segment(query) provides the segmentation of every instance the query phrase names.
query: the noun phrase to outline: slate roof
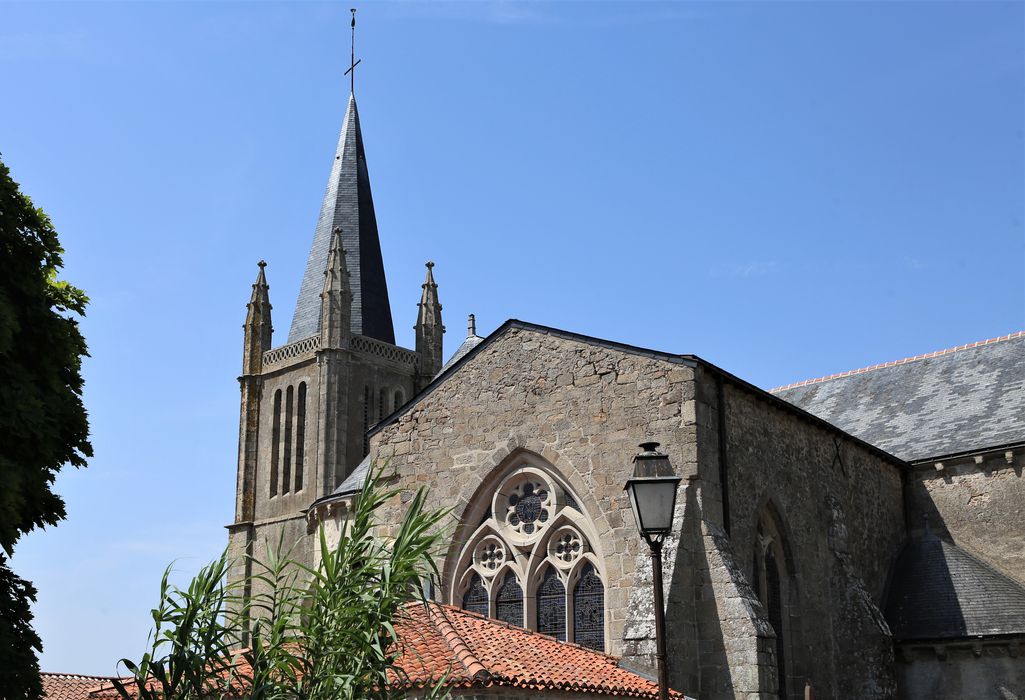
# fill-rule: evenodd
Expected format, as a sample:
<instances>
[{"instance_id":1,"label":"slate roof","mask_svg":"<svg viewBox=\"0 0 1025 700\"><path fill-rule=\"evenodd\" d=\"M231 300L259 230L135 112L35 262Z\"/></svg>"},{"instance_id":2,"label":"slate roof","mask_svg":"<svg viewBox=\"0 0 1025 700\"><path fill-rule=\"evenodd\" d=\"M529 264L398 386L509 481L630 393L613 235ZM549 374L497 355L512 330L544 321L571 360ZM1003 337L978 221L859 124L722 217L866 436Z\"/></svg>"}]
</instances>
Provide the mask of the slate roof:
<instances>
[{"instance_id":1,"label":"slate roof","mask_svg":"<svg viewBox=\"0 0 1025 700\"><path fill-rule=\"evenodd\" d=\"M431 685L446 677L445 687L458 697L464 689L513 688L528 692L549 691L603 697L658 698L658 688L655 682L621 666L614 657L490 619L448 605L409 603L393 622L399 639L397 666L401 673L390 673L390 686L395 689L412 690ZM252 672L245 661L237 661L236 677L240 679L233 697L248 696L247 680ZM118 698L117 692L110 683L88 696L94 700ZM684 699L681 693L670 691L670 697ZM136 695L134 687L129 685L129 691Z\"/></svg>"},{"instance_id":2,"label":"slate roof","mask_svg":"<svg viewBox=\"0 0 1025 700\"><path fill-rule=\"evenodd\" d=\"M320 299L333 229L341 226L353 298L351 327L353 334L371 337L394 345L394 333L378 231L355 96L350 95L349 101L300 290L288 338L289 343L318 334L320 329Z\"/></svg>"},{"instance_id":3,"label":"slate roof","mask_svg":"<svg viewBox=\"0 0 1025 700\"><path fill-rule=\"evenodd\" d=\"M848 432L907 461L915 461L976 451L1025 441L1025 335L1024 331L998 338L774 389L772 393Z\"/></svg>"},{"instance_id":4,"label":"slate roof","mask_svg":"<svg viewBox=\"0 0 1025 700\"><path fill-rule=\"evenodd\" d=\"M449 360L444 364L442 368L434 378L437 378L466 355L485 339L473 333L467 336L459 347Z\"/></svg>"},{"instance_id":5,"label":"slate roof","mask_svg":"<svg viewBox=\"0 0 1025 700\"><path fill-rule=\"evenodd\" d=\"M50 673L44 672L41 675L43 690L43 697L47 700L84 700L89 697L90 692L110 682L110 677L73 674Z\"/></svg>"},{"instance_id":6,"label":"slate roof","mask_svg":"<svg viewBox=\"0 0 1025 700\"><path fill-rule=\"evenodd\" d=\"M923 537L907 543L898 558L887 599L886 618L897 641L958 639L971 637L1025 633L1025 587L955 545L928 531Z\"/></svg>"}]
</instances>

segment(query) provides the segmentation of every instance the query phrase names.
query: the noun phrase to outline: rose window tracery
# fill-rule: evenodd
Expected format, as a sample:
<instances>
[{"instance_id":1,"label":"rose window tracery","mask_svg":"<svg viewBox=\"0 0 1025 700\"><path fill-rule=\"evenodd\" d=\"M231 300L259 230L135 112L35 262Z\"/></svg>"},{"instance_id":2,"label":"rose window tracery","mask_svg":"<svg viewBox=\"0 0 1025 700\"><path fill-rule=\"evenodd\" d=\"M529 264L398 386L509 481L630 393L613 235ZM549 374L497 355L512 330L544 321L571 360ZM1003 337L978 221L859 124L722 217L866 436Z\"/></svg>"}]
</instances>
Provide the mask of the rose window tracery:
<instances>
[{"instance_id":1,"label":"rose window tracery","mask_svg":"<svg viewBox=\"0 0 1025 700\"><path fill-rule=\"evenodd\" d=\"M541 531L550 520L555 504L554 495L550 486L541 480L528 478L521 481L510 489L507 497L506 524L515 531L527 537L533 536Z\"/></svg>"},{"instance_id":2,"label":"rose window tracery","mask_svg":"<svg viewBox=\"0 0 1025 700\"><path fill-rule=\"evenodd\" d=\"M516 625L527 625L536 631L563 640L569 639L599 651L604 651L604 582L599 570L601 557L593 547L594 530L573 494L547 472L527 462L510 473L491 494L486 509L483 505L474 517L479 524L464 545L457 564L457 576L450 596L465 608Z\"/></svg>"}]
</instances>

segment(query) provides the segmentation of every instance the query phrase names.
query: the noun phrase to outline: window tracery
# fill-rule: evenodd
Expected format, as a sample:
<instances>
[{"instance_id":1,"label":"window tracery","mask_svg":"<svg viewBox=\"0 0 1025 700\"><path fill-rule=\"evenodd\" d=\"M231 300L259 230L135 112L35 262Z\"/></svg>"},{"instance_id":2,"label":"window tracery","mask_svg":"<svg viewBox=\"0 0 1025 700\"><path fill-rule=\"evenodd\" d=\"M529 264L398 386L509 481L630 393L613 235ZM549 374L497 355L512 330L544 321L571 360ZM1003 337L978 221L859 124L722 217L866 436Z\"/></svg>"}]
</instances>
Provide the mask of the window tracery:
<instances>
[{"instance_id":1,"label":"window tracery","mask_svg":"<svg viewBox=\"0 0 1025 700\"><path fill-rule=\"evenodd\" d=\"M506 476L477 508L467 513L466 517L479 524L464 544L457 560L451 598L465 609L518 626L526 626L563 641L570 639L599 651L605 651L604 586L600 554L593 548L596 541L595 530L566 486L538 465L539 459L527 458Z\"/></svg>"}]
</instances>

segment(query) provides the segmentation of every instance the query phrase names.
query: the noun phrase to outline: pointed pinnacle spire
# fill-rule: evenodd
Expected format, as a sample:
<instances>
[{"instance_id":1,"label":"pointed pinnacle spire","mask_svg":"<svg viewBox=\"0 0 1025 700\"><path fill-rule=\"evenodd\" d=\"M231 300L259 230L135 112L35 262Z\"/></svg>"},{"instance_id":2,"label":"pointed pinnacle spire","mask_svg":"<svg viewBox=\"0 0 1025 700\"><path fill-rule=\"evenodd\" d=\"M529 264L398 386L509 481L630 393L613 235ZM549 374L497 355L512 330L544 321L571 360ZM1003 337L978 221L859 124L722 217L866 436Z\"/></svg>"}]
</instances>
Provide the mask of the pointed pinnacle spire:
<instances>
[{"instance_id":1,"label":"pointed pinnacle spire","mask_svg":"<svg viewBox=\"0 0 1025 700\"><path fill-rule=\"evenodd\" d=\"M252 286L251 298L247 306L247 313L244 325L244 345L243 374L258 374L262 367L262 354L270 349L272 344L272 335L271 306L269 298L269 287L265 273L266 262L262 260L258 264L259 270L256 280Z\"/></svg>"},{"instance_id":2,"label":"pointed pinnacle spire","mask_svg":"<svg viewBox=\"0 0 1025 700\"><path fill-rule=\"evenodd\" d=\"M344 248L342 241L342 227L336 226L332 233L331 246L329 250L327 263L324 273L325 281L322 295L334 291L348 291L349 283L349 277Z\"/></svg>"},{"instance_id":3,"label":"pointed pinnacle spire","mask_svg":"<svg viewBox=\"0 0 1025 700\"><path fill-rule=\"evenodd\" d=\"M342 243L342 227L335 227L332 234L331 246L328 255L327 265L324 271L324 282L321 297L321 347L328 348L344 347L344 340L350 331L350 325L352 297L344 247Z\"/></svg>"},{"instance_id":4,"label":"pointed pinnacle spire","mask_svg":"<svg viewBox=\"0 0 1025 700\"><path fill-rule=\"evenodd\" d=\"M433 377L440 369L442 365L444 327L442 321L442 306L438 298L437 285L433 276L434 261L429 261L425 264L426 268L425 280L422 286L422 293L418 308L418 318L415 326L416 350L420 355L421 371L424 377Z\"/></svg>"},{"instance_id":5,"label":"pointed pinnacle spire","mask_svg":"<svg viewBox=\"0 0 1025 700\"><path fill-rule=\"evenodd\" d=\"M476 326L475 315L471 313L468 317L467 338L476 336Z\"/></svg>"},{"instance_id":6,"label":"pointed pinnacle spire","mask_svg":"<svg viewBox=\"0 0 1025 700\"><path fill-rule=\"evenodd\" d=\"M258 262L259 271L256 280L252 286L252 292L250 302L246 305L248 309L246 323L247 325L262 318L265 312L268 319L271 306L269 302L269 287L265 273L266 262L262 260Z\"/></svg>"}]
</instances>

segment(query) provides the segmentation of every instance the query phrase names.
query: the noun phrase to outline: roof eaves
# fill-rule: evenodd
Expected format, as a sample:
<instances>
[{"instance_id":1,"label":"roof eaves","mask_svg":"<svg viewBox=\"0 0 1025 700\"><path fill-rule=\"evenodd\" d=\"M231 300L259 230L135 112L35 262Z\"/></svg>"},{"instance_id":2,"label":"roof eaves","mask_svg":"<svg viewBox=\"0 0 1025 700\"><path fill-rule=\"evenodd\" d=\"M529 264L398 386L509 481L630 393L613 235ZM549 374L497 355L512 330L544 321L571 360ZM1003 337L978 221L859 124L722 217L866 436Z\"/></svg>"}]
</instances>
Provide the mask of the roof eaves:
<instances>
[{"instance_id":1,"label":"roof eaves","mask_svg":"<svg viewBox=\"0 0 1025 700\"><path fill-rule=\"evenodd\" d=\"M974 455L1019 449L1025 446L1025 441L1014 442L974 448L969 450L908 460L909 465L913 467L920 467L926 465L930 465L939 462L958 459Z\"/></svg>"}]
</instances>

